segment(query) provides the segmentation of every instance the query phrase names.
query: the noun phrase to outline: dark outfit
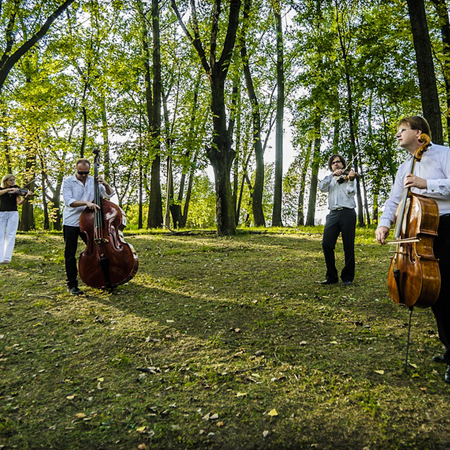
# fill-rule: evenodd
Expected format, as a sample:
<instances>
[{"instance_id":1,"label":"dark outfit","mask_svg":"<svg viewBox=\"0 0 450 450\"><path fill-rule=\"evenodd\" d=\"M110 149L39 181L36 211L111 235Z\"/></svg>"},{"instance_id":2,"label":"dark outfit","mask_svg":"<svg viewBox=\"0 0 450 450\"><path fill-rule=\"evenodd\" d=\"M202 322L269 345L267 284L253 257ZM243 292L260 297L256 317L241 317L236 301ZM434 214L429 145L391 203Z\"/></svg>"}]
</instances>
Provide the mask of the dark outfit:
<instances>
[{"instance_id":1,"label":"dark outfit","mask_svg":"<svg viewBox=\"0 0 450 450\"><path fill-rule=\"evenodd\" d=\"M64 257L65 259L65 266L67 278L67 285L69 289L78 286L77 275L78 275L76 253L77 253L78 239L80 236L84 243L88 243L85 234L80 232L80 227L76 227L64 225L63 228L63 233L65 245Z\"/></svg>"},{"instance_id":2,"label":"dark outfit","mask_svg":"<svg viewBox=\"0 0 450 450\"><path fill-rule=\"evenodd\" d=\"M339 184L331 173L325 179L320 182L319 187L321 191L328 192L328 201L330 212L326 218L322 242L322 247L325 259L327 269L326 274L326 281L330 283L334 283L338 281L339 277L335 262L335 246L340 233L342 236L345 258L345 265L341 272L341 278L343 282L352 282L355 275L355 259L354 248L356 217L354 196L355 194L355 181L345 181Z\"/></svg>"},{"instance_id":3,"label":"dark outfit","mask_svg":"<svg viewBox=\"0 0 450 450\"><path fill-rule=\"evenodd\" d=\"M434 241L434 251L435 257L439 259L439 265L441 276L441 289L438 299L432 307L435 317L438 329L439 336L441 341L445 347L444 360L446 364L450 365L450 214L440 216L438 231L438 235Z\"/></svg>"},{"instance_id":4,"label":"dark outfit","mask_svg":"<svg viewBox=\"0 0 450 450\"><path fill-rule=\"evenodd\" d=\"M0 196L0 211L4 212L5 211L18 211L17 201L17 197L19 197L19 194L15 193L7 193ZM0 188L0 190L3 190L13 188L19 188L19 186L15 185L14 186L10 186L6 188Z\"/></svg>"},{"instance_id":5,"label":"dark outfit","mask_svg":"<svg viewBox=\"0 0 450 450\"><path fill-rule=\"evenodd\" d=\"M355 261L354 248L356 217L356 213L354 209L344 208L340 208L337 210L333 210L327 215L324 230L322 242L322 246L327 268L326 275L326 281L338 281L338 272L335 263L335 246L340 233L342 234L343 245L345 258L345 265L341 272L341 277L342 281L353 281L355 274Z\"/></svg>"}]
</instances>

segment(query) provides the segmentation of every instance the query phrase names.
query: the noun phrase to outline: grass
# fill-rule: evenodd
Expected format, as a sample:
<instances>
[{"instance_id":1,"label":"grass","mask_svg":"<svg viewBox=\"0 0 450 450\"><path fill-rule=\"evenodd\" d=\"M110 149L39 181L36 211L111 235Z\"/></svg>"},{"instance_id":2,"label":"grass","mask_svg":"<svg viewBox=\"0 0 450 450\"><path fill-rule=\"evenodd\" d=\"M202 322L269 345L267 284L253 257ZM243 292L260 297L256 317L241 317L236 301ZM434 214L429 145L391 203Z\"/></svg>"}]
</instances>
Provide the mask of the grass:
<instances>
[{"instance_id":1,"label":"grass","mask_svg":"<svg viewBox=\"0 0 450 450\"><path fill-rule=\"evenodd\" d=\"M373 230L357 229L356 251L357 273L353 287L323 286L316 282L324 279L324 263L320 245L321 227L305 229L242 231L232 239L199 234L190 236L161 233L128 235L127 239L138 251L140 266L135 278L111 293L82 286L87 296L71 297L65 287L62 235L54 233L19 233L12 264L0 267L0 449L338 449L445 449L450 447L449 386L443 382L444 366L431 363L432 356L442 352L431 310L413 311L409 368L404 370L408 311L393 304L387 294L388 248L374 243ZM338 267L342 267L342 244L337 247Z\"/></svg>"}]
</instances>

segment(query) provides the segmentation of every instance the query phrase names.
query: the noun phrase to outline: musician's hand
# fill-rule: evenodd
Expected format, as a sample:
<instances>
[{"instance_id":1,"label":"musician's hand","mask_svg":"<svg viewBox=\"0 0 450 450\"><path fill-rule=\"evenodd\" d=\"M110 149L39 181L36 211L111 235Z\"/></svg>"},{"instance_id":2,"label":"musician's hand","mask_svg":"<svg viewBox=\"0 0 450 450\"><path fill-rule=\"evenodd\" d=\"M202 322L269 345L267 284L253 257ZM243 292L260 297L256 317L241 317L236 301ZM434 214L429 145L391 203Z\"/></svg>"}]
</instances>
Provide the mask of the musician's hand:
<instances>
[{"instance_id":1,"label":"musician's hand","mask_svg":"<svg viewBox=\"0 0 450 450\"><path fill-rule=\"evenodd\" d=\"M98 183L99 183L106 187L104 188L111 189L109 184L100 176L98 176L97 179Z\"/></svg>"},{"instance_id":2,"label":"musician's hand","mask_svg":"<svg viewBox=\"0 0 450 450\"><path fill-rule=\"evenodd\" d=\"M352 181L356 178L356 173L352 170L351 169L348 175L349 180Z\"/></svg>"},{"instance_id":3,"label":"musician's hand","mask_svg":"<svg viewBox=\"0 0 450 450\"><path fill-rule=\"evenodd\" d=\"M427 180L419 177L410 173L405 177L404 186L405 188L409 188L414 187L421 189L427 189Z\"/></svg>"},{"instance_id":4,"label":"musician's hand","mask_svg":"<svg viewBox=\"0 0 450 450\"><path fill-rule=\"evenodd\" d=\"M344 169L338 169L333 172L333 176L338 176L342 175L344 171L342 170Z\"/></svg>"},{"instance_id":5,"label":"musician's hand","mask_svg":"<svg viewBox=\"0 0 450 450\"><path fill-rule=\"evenodd\" d=\"M375 234L376 240L381 244L383 245L386 244L386 238L388 237L389 233L389 228L384 226L380 226L376 229Z\"/></svg>"},{"instance_id":6,"label":"musician's hand","mask_svg":"<svg viewBox=\"0 0 450 450\"><path fill-rule=\"evenodd\" d=\"M92 202L86 202L86 206L87 208L95 211L96 209L98 210L101 208L98 205Z\"/></svg>"}]
</instances>

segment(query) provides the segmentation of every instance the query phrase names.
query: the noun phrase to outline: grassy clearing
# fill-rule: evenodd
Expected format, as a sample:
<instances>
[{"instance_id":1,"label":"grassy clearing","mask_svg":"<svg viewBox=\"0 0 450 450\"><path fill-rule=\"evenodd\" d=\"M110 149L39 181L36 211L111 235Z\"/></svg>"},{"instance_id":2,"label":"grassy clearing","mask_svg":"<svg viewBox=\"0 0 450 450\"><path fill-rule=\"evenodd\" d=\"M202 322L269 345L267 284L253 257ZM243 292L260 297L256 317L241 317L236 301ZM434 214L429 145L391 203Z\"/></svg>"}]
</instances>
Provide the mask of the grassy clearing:
<instances>
[{"instance_id":1,"label":"grassy clearing","mask_svg":"<svg viewBox=\"0 0 450 450\"><path fill-rule=\"evenodd\" d=\"M414 310L409 371L404 371L404 364L408 311L393 304L387 295L388 248L375 244L372 230L357 230L357 279L350 289L340 285L322 286L316 282L324 279L324 264L320 246L321 228L294 230L270 230L264 233L242 233L234 238L218 238L208 235L135 234L126 239L135 246L141 263L134 280L110 293L83 287L88 295L76 298L66 293L61 234L30 233L18 235L13 263L0 268L0 448L40 449L372 449L444 449L450 447L449 386L443 382L444 366L431 363L431 357L442 352L431 310ZM338 265L342 267L342 243L337 244Z\"/></svg>"}]
</instances>

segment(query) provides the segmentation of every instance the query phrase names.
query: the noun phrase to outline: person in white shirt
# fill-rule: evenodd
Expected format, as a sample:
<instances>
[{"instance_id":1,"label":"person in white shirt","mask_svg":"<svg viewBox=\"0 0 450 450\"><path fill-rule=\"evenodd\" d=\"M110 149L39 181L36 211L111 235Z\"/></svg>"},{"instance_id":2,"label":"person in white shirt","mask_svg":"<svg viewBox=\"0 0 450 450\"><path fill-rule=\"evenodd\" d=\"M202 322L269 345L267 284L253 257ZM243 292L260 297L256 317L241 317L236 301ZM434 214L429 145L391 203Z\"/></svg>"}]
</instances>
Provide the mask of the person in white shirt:
<instances>
[{"instance_id":1,"label":"person in white shirt","mask_svg":"<svg viewBox=\"0 0 450 450\"><path fill-rule=\"evenodd\" d=\"M64 180L63 189L63 197L65 206L63 213L63 230L65 246L65 250L64 254L67 279L67 285L70 293L74 295L80 295L85 294L79 289L77 278L78 273L76 256L78 240L79 235L86 244L86 236L80 232L79 220L82 213L86 208L94 210L99 208L98 204L93 203L95 194L94 185L94 178L89 175L90 169L90 162L85 159L79 159L76 164L76 173ZM113 191L109 184L100 177L98 177L100 195L105 198L111 198L113 195Z\"/></svg>"},{"instance_id":2,"label":"person in white shirt","mask_svg":"<svg viewBox=\"0 0 450 450\"><path fill-rule=\"evenodd\" d=\"M439 296L432 308L437 324L440 339L445 348L445 354L433 357L433 361L447 364L444 380L450 384L450 242L450 149L444 146L431 143L423 155L420 162L416 162L413 174L408 172L411 166L411 160L416 150L424 144L419 138L423 132L431 138L429 123L422 116L412 116L401 119L398 125L396 137L400 147L408 151L407 160L400 165L397 172L394 184L375 233L377 241L381 244L385 244L391 224L395 221L395 215L397 207L400 202L404 189L411 188L411 192L432 198L436 201L439 209L439 218L438 235L434 240L434 256L439 259L439 265L441 276L441 288Z\"/></svg>"},{"instance_id":3,"label":"person in white shirt","mask_svg":"<svg viewBox=\"0 0 450 450\"><path fill-rule=\"evenodd\" d=\"M354 249L356 218L356 214L355 210L356 204L354 199L355 191L355 182L356 174L353 170L343 173L346 166L345 159L340 155L335 154L329 158L328 164L331 174L324 178L319 184L319 189L323 192L328 192L328 206L330 211L326 218L322 242L322 247L326 263L326 279L320 283L325 284L334 284L338 282L339 278L335 263L335 246L340 233L342 234L345 259L345 265L341 272L341 278L344 285L351 285L354 279L355 273L355 258Z\"/></svg>"}]
</instances>

